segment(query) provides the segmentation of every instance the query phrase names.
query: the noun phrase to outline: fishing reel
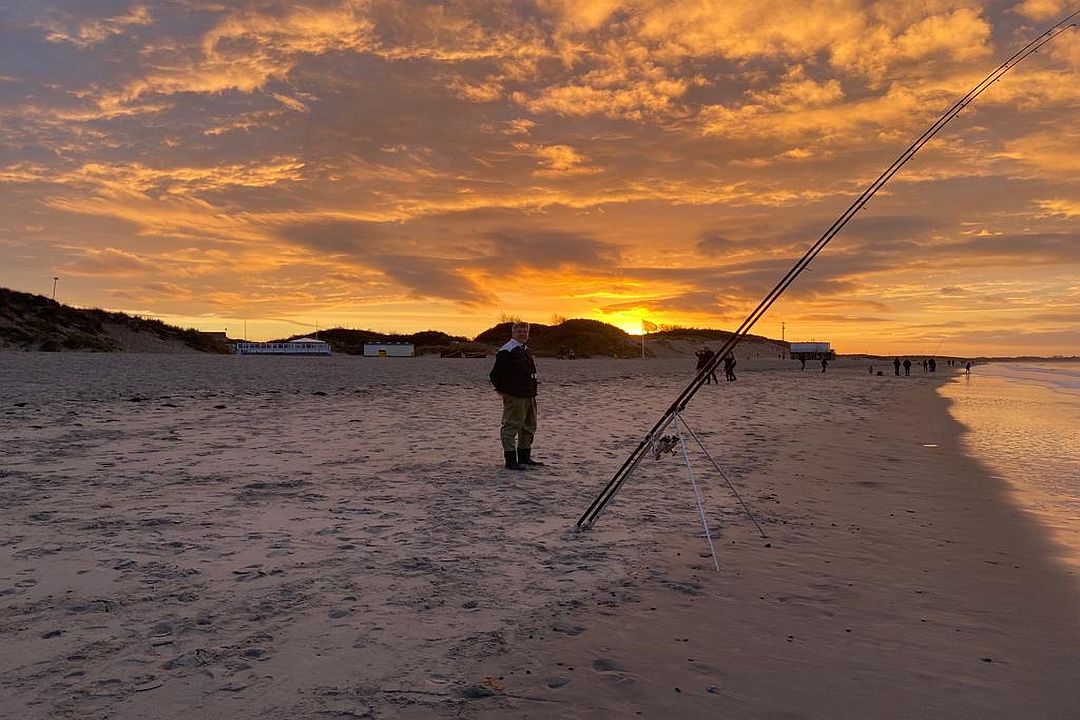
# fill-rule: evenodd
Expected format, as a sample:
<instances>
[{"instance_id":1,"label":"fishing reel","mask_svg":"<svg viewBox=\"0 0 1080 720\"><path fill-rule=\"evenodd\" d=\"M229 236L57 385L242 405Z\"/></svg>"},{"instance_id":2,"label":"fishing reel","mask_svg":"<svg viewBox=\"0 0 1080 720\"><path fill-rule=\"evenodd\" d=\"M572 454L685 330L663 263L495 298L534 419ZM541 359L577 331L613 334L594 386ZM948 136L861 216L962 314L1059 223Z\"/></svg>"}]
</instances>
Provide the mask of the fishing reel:
<instances>
[{"instance_id":1,"label":"fishing reel","mask_svg":"<svg viewBox=\"0 0 1080 720\"><path fill-rule=\"evenodd\" d=\"M675 454L678 448L681 438L677 435L666 435L653 442L653 447L654 460L660 460L662 454Z\"/></svg>"}]
</instances>

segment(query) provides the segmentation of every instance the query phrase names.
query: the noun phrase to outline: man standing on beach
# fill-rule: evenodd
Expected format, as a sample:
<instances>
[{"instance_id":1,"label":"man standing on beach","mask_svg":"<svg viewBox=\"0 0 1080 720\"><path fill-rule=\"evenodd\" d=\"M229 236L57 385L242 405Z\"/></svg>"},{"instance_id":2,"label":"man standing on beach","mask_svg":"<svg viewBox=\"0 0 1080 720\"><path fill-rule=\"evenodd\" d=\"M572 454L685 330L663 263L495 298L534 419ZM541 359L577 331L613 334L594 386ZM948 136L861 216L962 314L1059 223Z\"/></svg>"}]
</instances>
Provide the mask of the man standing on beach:
<instances>
[{"instance_id":1,"label":"man standing on beach","mask_svg":"<svg viewBox=\"0 0 1080 720\"><path fill-rule=\"evenodd\" d=\"M726 380L731 381L737 380L734 371L735 366L737 361L731 353L728 353L724 358L724 364Z\"/></svg>"},{"instance_id":2,"label":"man standing on beach","mask_svg":"<svg viewBox=\"0 0 1080 720\"><path fill-rule=\"evenodd\" d=\"M900 371L901 363L900 359L897 355L894 359L893 363L896 377L900 375Z\"/></svg>"},{"instance_id":3,"label":"man standing on beach","mask_svg":"<svg viewBox=\"0 0 1080 720\"><path fill-rule=\"evenodd\" d=\"M535 362L527 344L530 328L529 323L515 322L512 326L510 340L499 349L489 377L496 390L502 396L503 408L500 436L504 452L505 468L512 470L524 470L528 467L544 465L531 459L531 448L537 424L537 386Z\"/></svg>"},{"instance_id":4,"label":"man standing on beach","mask_svg":"<svg viewBox=\"0 0 1080 720\"><path fill-rule=\"evenodd\" d=\"M708 366L713 360L715 353L705 344L700 351L696 351L697 361L696 370L700 371ZM714 370L711 370L706 377L705 384L718 383Z\"/></svg>"}]
</instances>

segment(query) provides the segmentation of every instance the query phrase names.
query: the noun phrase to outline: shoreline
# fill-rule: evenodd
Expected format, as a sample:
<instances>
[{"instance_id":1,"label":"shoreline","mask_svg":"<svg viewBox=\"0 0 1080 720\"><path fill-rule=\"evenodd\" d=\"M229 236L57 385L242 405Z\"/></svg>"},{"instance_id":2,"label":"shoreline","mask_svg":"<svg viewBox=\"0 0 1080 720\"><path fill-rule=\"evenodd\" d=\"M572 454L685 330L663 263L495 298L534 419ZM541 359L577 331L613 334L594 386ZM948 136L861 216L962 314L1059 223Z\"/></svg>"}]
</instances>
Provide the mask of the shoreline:
<instances>
[{"instance_id":1,"label":"shoreline","mask_svg":"<svg viewBox=\"0 0 1080 720\"><path fill-rule=\"evenodd\" d=\"M1075 710L1077 591L1050 560L1040 529L1007 503L1000 484L962 454L957 426L932 388L945 377L873 377L862 364L825 373L749 369L736 383L704 388L684 415L732 479L771 537L762 541L723 487L702 476L722 572L713 572L684 467L676 458L646 462L590 532L574 532L574 522L647 425L688 381L686 362L544 362L537 458L550 463L544 470L514 473L498 468L498 407L485 380L489 362L456 360L409 363L305 363L218 359L34 360L6 355L3 370L19 380L0 390L6 408L0 438L7 449L0 487L9 501L0 512L0 633L11 650L0 662L0 716L93 718L366 715L373 717L715 717L721 711L740 717L905 717L917 710L958 717L1035 717Z\"/></svg>"}]
</instances>

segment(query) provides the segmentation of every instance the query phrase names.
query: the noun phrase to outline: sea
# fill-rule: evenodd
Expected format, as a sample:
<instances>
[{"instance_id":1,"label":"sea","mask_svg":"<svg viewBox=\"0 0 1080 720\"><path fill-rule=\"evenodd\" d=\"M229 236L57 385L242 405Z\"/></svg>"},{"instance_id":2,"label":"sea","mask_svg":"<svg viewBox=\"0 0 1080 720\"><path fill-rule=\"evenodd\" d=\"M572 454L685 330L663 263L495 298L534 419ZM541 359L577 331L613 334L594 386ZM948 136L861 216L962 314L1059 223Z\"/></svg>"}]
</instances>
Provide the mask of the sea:
<instances>
[{"instance_id":1,"label":"sea","mask_svg":"<svg viewBox=\"0 0 1080 720\"><path fill-rule=\"evenodd\" d=\"M1047 361L1043 362L998 362L973 366L970 374L958 374L939 389L951 402L950 413L967 428L963 441L969 453L1007 483L1015 501L1045 527L1061 550L1061 559L1074 575L1080 576L1080 362Z\"/></svg>"}]
</instances>

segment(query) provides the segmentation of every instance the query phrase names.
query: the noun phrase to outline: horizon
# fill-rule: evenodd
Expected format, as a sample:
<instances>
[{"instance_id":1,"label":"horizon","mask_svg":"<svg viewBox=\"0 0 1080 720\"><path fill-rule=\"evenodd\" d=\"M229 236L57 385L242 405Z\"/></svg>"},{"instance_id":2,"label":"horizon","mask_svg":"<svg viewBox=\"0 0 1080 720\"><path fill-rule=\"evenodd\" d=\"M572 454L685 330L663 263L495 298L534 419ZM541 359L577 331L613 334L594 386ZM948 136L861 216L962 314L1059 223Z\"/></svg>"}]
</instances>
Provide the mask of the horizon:
<instances>
[{"instance_id":1,"label":"horizon","mask_svg":"<svg viewBox=\"0 0 1080 720\"><path fill-rule=\"evenodd\" d=\"M0 11L5 40L0 47L0 258L0 285L79 307L96 307L204 330L271 339L339 326L408 334L434 328L470 338L510 315L546 325L553 316L598 320L638 335L644 322L732 331L860 191L939 115L1002 60L1072 10L1057 0L981 4L954 0L919 7L856 1L808 3L794 23L787 5L758 2L682 3L672 0L550 0L489 6L338 0L236 8L203 2L63 1L17 4ZM944 130L872 200L750 332L790 342L824 340L842 354L923 354L953 357L1069 357L1080 347L1080 205L1076 113L1080 98L1080 35L1073 29L1004 76Z\"/></svg>"},{"instance_id":2,"label":"horizon","mask_svg":"<svg viewBox=\"0 0 1080 720\"><path fill-rule=\"evenodd\" d=\"M454 333L431 327L413 331L387 330L378 330L368 327L345 327L341 326L321 327L308 333L294 333L256 338L226 333L229 341L252 342L282 341L291 338L312 337L317 338L319 333L331 331L362 332L388 336L408 336L426 332L437 332L445 334L452 338L461 338L468 343L475 343L480 335L500 325L516 321L502 318L478 332ZM1080 362L1080 354L1039 355L1035 354L989 355L954 355L907 351L883 352L866 351L856 352L843 352L832 347L838 358L866 357L872 359L887 359L892 356L909 357L937 357L941 359L966 359L974 361L998 362L1049 361ZM707 333L722 332L733 333L731 329L666 325L644 332L640 330L636 333L625 331L631 337L640 339L643 334L647 337L668 333ZM803 342L829 342L825 340L786 340L756 333L749 333L739 342L772 342L792 344ZM550 323L530 322L531 325L541 325L551 328L565 322L580 320L593 320L589 318L553 318ZM71 309L92 311L99 310L112 311L101 308L86 308L68 305ZM142 319L159 320L159 318L136 315ZM181 330L199 330L181 326L172 326ZM223 332L212 330L200 330L203 332ZM621 330L618 326L607 324L611 327ZM45 296L37 295L48 300Z\"/></svg>"}]
</instances>

